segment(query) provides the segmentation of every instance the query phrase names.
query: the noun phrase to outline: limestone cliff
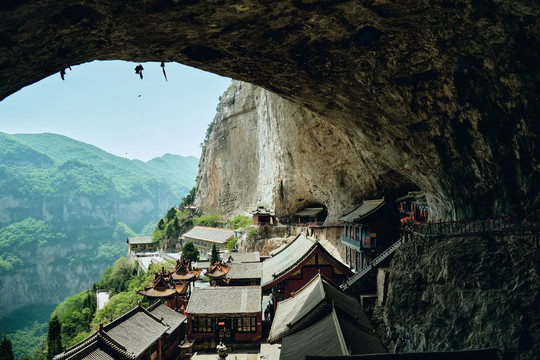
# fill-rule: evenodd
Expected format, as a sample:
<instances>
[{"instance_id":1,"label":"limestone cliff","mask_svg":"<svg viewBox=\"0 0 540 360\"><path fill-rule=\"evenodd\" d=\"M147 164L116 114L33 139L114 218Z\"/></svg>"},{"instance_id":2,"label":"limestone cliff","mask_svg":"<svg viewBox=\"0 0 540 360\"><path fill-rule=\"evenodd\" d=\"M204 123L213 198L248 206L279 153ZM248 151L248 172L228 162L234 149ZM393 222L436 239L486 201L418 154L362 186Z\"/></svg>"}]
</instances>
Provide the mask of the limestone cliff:
<instances>
[{"instance_id":1,"label":"limestone cliff","mask_svg":"<svg viewBox=\"0 0 540 360\"><path fill-rule=\"evenodd\" d=\"M327 223L331 223L366 197L380 196L408 183L403 178L382 163L371 153L363 149L353 139L358 136L355 129L339 128L328 123L315 113L282 98L268 91L246 83L235 81L221 98L209 137L203 148L199 169L197 203L205 213L230 216L251 211L262 204L274 210L278 216L292 215L305 206L322 204L328 208Z\"/></svg>"}]
</instances>

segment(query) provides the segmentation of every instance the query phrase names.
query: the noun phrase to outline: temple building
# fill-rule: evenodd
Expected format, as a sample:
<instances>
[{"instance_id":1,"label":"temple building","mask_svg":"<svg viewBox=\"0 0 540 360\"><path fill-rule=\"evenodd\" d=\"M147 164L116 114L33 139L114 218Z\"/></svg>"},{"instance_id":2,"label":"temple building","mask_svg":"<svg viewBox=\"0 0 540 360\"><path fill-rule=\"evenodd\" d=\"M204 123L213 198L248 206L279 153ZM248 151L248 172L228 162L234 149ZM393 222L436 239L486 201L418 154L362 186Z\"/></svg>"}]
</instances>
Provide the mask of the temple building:
<instances>
[{"instance_id":1,"label":"temple building","mask_svg":"<svg viewBox=\"0 0 540 360\"><path fill-rule=\"evenodd\" d=\"M423 223L428 222L429 213L429 209L427 201L424 193L420 191L413 192L408 192L408 194L402 197L396 199L397 206L399 211L402 223L408 222Z\"/></svg>"},{"instance_id":2,"label":"temple building","mask_svg":"<svg viewBox=\"0 0 540 360\"><path fill-rule=\"evenodd\" d=\"M152 242L152 237L128 237L126 241L128 245L128 254L131 252L137 253L144 252L154 252L157 248L157 243Z\"/></svg>"},{"instance_id":3,"label":"temple building","mask_svg":"<svg viewBox=\"0 0 540 360\"><path fill-rule=\"evenodd\" d=\"M230 269L225 277L227 285L232 286L259 286L261 281L261 274L262 262L253 262L251 263L232 263Z\"/></svg>"},{"instance_id":4,"label":"temple building","mask_svg":"<svg viewBox=\"0 0 540 360\"><path fill-rule=\"evenodd\" d=\"M398 240L400 235L400 218L396 208L387 204L384 199L366 200L357 208L346 214L339 219L344 225L342 236L342 242L345 246L346 250L346 263L353 269L357 270L366 267L372 260Z\"/></svg>"},{"instance_id":5,"label":"temple building","mask_svg":"<svg viewBox=\"0 0 540 360\"><path fill-rule=\"evenodd\" d=\"M126 356L130 359L155 359L159 360L166 359L164 349L162 345L162 340L170 327L161 320L139 305L130 311L121 316L105 326L100 326L99 330L81 342L67 349L62 353L54 357L55 360L104 359L122 359ZM89 357L87 354L92 352L99 357Z\"/></svg>"},{"instance_id":6,"label":"temple building","mask_svg":"<svg viewBox=\"0 0 540 360\"><path fill-rule=\"evenodd\" d=\"M187 242L192 242L197 249L204 254L210 251L214 243L219 251L223 251L226 247L226 243L234 236L234 231L229 229L217 228L200 226L196 226L192 229L184 234L180 237L183 245Z\"/></svg>"},{"instance_id":7,"label":"temple building","mask_svg":"<svg viewBox=\"0 0 540 360\"><path fill-rule=\"evenodd\" d=\"M296 213L295 216L297 219L297 225L315 225L324 222L327 216L327 210L323 207L307 207Z\"/></svg>"},{"instance_id":8,"label":"temple building","mask_svg":"<svg viewBox=\"0 0 540 360\"><path fill-rule=\"evenodd\" d=\"M253 225L276 225L277 223L275 213L272 211L268 210L263 206L259 206L256 210L252 212L253 220Z\"/></svg>"},{"instance_id":9,"label":"temple building","mask_svg":"<svg viewBox=\"0 0 540 360\"><path fill-rule=\"evenodd\" d=\"M209 278L210 286L216 286L223 285L226 280L226 276L230 269L231 265L223 262L224 261L220 261L210 266L205 274L205 276Z\"/></svg>"},{"instance_id":10,"label":"temple building","mask_svg":"<svg viewBox=\"0 0 540 360\"><path fill-rule=\"evenodd\" d=\"M126 348L117 342L100 329L100 330L83 341L68 348L63 352L53 357L53 360L81 360L86 359L91 360L95 359L104 360L134 360L136 359L131 352L128 352Z\"/></svg>"},{"instance_id":11,"label":"temple building","mask_svg":"<svg viewBox=\"0 0 540 360\"><path fill-rule=\"evenodd\" d=\"M261 274L261 285L264 293L272 293L273 311L277 302L290 297L291 293L299 290L310 281L313 277L319 273L323 275L330 281L339 286L352 275L351 270L344 264L335 258L316 240L301 233L296 239L286 246L282 248L271 257L262 263Z\"/></svg>"},{"instance_id":12,"label":"temple building","mask_svg":"<svg viewBox=\"0 0 540 360\"><path fill-rule=\"evenodd\" d=\"M234 342L258 342L262 336L262 317L261 306L262 296L260 287L210 287L206 288L194 288L190 301L186 310L189 339L196 339L196 345L205 342L219 341Z\"/></svg>"},{"instance_id":13,"label":"temple building","mask_svg":"<svg viewBox=\"0 0 540 360\"><path fill-rule=\"evenodd\" d=\"M277 308L268 339L270 343L282 342L281 359L303 359L306 355L339 356L357 354L385 353L386 351L380 340L376 335L360 304L354 297L347 295L322 275L318 274L292 297L286 300L279 302Z\"/></svg>"},{"instance_id":14,"label":"temple building","mask_svg":"<svg viewBox=\"0 0 540 360\"><path fill-rule=\"evenodd\" d=\"M188 286L183 286L178 289L173 282L169 272L166 273L163 268L161 273L156 272L153 279L148 286L144 288L136 291L140 294L146 297L151 303L156 300L170 301L174 297L178 295L180 289L180 292L185 293Z\"/></svg>"},{"instance_id":15,"label":"temple building","mask_svg":"<svg viewBox=\"0 0 540 360\"><path fill-rule=\"evenodd\" d=\"M179 294L171 300L169 304L172 309L176 309L185 308L189 299L194 282L198 280L201 273L202 269L192 267L190 259L182 258L181 260L177 260L175 267L171 272L171 278Z\"/></svg>"},{"instance_id":16,"label":"temple building","mask_svg":"<svg viewBox=\"0 0 540 360\"><path fill-rule=\"evenodd\" d=\"M187 335L186 330L187 317L181 313L173 310L164 303L160 301L147 308L149 312L169 327L162 338L162 347L165 354L165 359L173 359L178 352L177 348L181 341Z\"/></svg>"}]
</instances>

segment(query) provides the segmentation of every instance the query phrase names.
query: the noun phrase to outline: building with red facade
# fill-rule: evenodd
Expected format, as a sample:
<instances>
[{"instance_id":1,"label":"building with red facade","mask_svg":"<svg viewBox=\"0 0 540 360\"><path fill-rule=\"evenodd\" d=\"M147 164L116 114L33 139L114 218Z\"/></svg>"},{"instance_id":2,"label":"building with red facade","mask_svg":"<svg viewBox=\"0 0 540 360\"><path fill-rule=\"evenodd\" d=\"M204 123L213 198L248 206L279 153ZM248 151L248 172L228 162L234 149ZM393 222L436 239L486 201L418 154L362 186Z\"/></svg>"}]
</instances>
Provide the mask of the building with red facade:
<instances>
[{"instance_id":1,"label":"building with red facade","mask_svg":"<svg viewBox=\"0 0 540 360\"><path fill-rule=\"evenodd\" d=\"M400 217L396 207L389 204L384 199L366 200L357 208L346 214L339 219L344 225L342 236L342 242L346 248L346 261L349 266L356 270L364 268L376 257L399 239L400 231Z\"/></svg>"},{"instance_id":2,"label":"building with red facade","mask_svg":"<svg viewBox=\"0 0 540 360\"><path fill-rule=\"evenodd\" d=\"M260 286L247 286L245 287L220 287L194 288L186 311L188 334L188 338L195 340L197 344L216 342L259 342L262 337L262 314L261 309L262 295Z\"/></svg>"},{"instance_id":3,"label":"building with red facade","mask_svg":"<svg viewBox=\"0 0 540 360\"><path fill-rule=\"evenodd\" d=\"M296 239L286 246L282 248L271 257L262 263L261 274L261 286L264 293L272 293L274 310L277 302L290 297L293 292L297 291L309 282L315 275L320 274L324 275L328 280L339 286L352 275L351 270L344 264L335 258L316 240L301 233Z\"/></svg>"}]
</instances>

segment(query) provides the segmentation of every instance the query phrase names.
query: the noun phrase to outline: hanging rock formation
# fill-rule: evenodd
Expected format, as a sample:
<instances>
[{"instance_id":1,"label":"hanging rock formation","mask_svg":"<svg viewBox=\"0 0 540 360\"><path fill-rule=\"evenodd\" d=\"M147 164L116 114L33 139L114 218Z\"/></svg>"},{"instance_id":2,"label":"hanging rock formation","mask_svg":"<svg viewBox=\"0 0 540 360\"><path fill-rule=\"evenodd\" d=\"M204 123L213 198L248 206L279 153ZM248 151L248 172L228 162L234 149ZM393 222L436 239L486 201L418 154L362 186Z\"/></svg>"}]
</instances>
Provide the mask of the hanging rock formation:
<instances>
[{"instance_id":1,"label":"hanging rock formation","mask_svg":"<svg viewBox=\"0 0 540 360\"><path fill-rule=\"evenodd\" d=\"M96 59L122 59L136 61L175 61L259 85L316 113L330 126L350 129L352 142L375 156L387 166L412 181L425 192L435 218L458 218L518 211L535 208L540 204L538 139L540 36L539 3L526 0L462 1L356 1L348 0L315 2L310 0L259 2L248 0L224 0L210 3L196 0L146 0L134 3L108 0L70 2L47 0L37 2L8 0L0 5L0 98L67 67Z\"/></svg>"},{"instance_id":2,"label":"hanging rock formation","mask_svg":"<svg viewBox=\"0 0 540 360\"><path fill-rule=\"evenodd\" d=\"M253 210L260 204L274 210L278 217L293 215L305 206L324 206L328 208L327 224L334 223L339 217L359 204L363 197L377 197L408 185L404 178L376 159L372 153L364 150L354 141L356 129L345 128L328 123L317 114L265 90L247 83L235 81L221 98L208 138L204 145L200 162L198 181L197 204L203 212L230 217Z\"/></svg>"}]
</instances>

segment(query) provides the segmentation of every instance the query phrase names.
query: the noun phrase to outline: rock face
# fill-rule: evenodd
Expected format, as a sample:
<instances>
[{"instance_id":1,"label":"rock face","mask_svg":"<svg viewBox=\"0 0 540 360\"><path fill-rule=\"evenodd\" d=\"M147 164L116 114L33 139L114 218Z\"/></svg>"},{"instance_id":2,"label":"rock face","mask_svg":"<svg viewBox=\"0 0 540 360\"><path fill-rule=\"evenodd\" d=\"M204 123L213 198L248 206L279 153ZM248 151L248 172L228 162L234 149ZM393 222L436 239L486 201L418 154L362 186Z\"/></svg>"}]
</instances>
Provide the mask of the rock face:
<instances>
[{"instance_id":1,"label":"rock face","mask_svg":"<svg viewBox=\"0 0 540 360\"><path fill-rule=\"evenodd\" d=\"M25 260L25 267L17 269L6 275L0 276L0 288L4 290L0 294L0 303L3 309L0 318L9 315L12 311L28 305L57 305L67 297L86 289L97 280L103 269L110 265L110 261L98 261L73 263L64 260L78 258L81 253L90 252L94 244L89 244L73 242L59 246L37 246L16 252L16 255Z\"/></svg>"},{"instance_id":2,"label":"rock face","mask_svg":"<svg viewBox=\"0 0 540 360\"><path fill-rule=\"evenodd\" d=\"M122 59L136 61L175 61L259 85L317 113L327 125L349 129L354 144L374 154L381 162L418 185L425 192L435 218L454 218L503 213L535 208L540 204L538 139L540 36L539 4L528 0L464 1L452 2L440 0L418 1L281 1L266 2L226 0L210 3L194 0L146 0L138 3L82 0L76 3L45 0L37 2L7 0L0 7L0 98L67 67L96 59Z\"/></svg>"},{"instance_id":3,"label":"rock face","mask_svg":"<svg viewBox=\"0 0 540 360\"><path fill-rule=\"evenodd\" d=\"M437 351L494 347L504 351L506 358L525 359L536 358L540 352L540 314L538 310L540 303L540 250L537 236L531 235L486 236L481 237L453 238L442 240L421 240L404 245L394 256L390 269L390 282L388 296L383 315L386 327L386 339L390 349L400 352L417 351Z\"/></svg>"},{"instance_id":4,"label":"rock face","mask_svg":"<svg viewBox=\"0 0 540 360\"><path fill-rule=\"evenodd\" d=\"M364 150L354 141L354 130L336 126L326 122L317 114L261 88L242 82L234 82L221 98L209 137L204 146L199 168L197 202L203 212L229 217L255 209L260 204L275 210L277 217L292 215L306 206L323 205L328 208L327 224L335 222L337 218L360 203L362 198L380 196L407 183L405 179L377 160L373 154Z\"/></svg>"}]
</instances>

